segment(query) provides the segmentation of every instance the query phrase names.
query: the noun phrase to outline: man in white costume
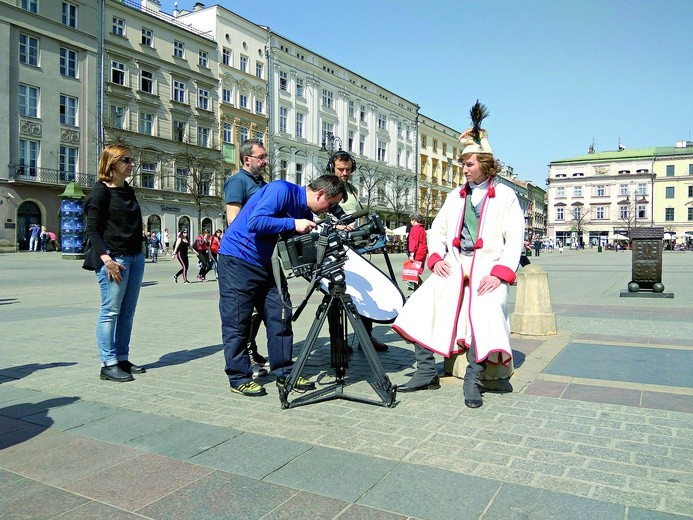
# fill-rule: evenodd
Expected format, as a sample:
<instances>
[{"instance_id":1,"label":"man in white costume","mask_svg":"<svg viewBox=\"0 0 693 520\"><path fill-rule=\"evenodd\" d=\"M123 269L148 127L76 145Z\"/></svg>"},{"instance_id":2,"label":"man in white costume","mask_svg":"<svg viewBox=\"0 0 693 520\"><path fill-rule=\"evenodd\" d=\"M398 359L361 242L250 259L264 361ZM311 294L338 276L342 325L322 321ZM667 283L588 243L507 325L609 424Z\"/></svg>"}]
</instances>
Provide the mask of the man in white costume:
<instances>
[{"instance_id":1,"label":"man in white costume","mask_svg":"<svg viewBox=\"0 0 693 520\"><path fill-rule=\"evenodd\" d=\"M467 183L449 193L428 234L429 267L433 273L409 299L392 328L406 340L415 344L417 370L409 382L397 388L402 392L440 388L433 352L448 358L466 352L468 363L463 386L466 406L474 409L483 405L480 378L488 364L510 367L512 352L509 344L510 328L506 308L509 286L514 282L524 244L524 218L515 191L496 180L501 165L494 157L485 131L479 127L486 114L486 108L477 101L471 112L474 125L458 138L463 148L460 158Z\"/></svg>"}]
</instances>

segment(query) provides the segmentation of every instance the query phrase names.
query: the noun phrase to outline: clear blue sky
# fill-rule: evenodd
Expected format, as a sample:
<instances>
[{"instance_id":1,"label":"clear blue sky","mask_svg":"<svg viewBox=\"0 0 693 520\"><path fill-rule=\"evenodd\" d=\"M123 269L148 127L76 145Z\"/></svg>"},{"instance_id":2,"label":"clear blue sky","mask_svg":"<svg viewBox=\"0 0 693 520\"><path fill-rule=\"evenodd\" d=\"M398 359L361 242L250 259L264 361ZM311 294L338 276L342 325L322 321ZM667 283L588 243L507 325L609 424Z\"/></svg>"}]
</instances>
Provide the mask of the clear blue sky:
<instances>
[{"instance_id":1,"label":"clear blue sky","mask_svg":"<svg viewBox=\"0 0 693 520\"><path fill-rule=\"evenodd\" d=\"M496 156L523 178L544 186L549 162L586 153L593 140L597 151L617 150L619 141L629 149L673 145L678 140L690 139L693 128L693 0L527 0L523 2L508 0L347 0L342 2L306 0L221 0L204 5L221 5L257 24L269 26L272 30L398 94L420 105L423 114L459 131L469 127L468 111L477 98L487 105L490 115L485 124ZM191 10L195 0L178 0L179 9ZM161 0L162 10L171 14L174 0Z\"/></svg>"}]
</instances>

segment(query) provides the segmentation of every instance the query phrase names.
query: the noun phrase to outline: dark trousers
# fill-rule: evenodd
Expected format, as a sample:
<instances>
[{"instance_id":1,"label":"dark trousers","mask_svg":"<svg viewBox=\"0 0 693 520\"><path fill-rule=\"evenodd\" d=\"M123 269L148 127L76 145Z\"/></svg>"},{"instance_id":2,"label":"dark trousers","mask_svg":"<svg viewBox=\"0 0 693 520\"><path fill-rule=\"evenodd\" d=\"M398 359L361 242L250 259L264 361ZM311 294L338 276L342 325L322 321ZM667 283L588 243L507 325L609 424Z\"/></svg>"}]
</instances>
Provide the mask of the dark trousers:
<instances>
[{"instance_id":1,"label":"dark trousers","mask_svg":"<svg viewBox=\"0 0 693 520\"><path fill-rule=\"evenodd\" d=\"M209 254L206 250L199 253L199 260L201 265L200 270L198 276L205 278L206 274L210 271L211 267L210 266L210 261Z\"/></svg>"},{"instance_id":2,"label":"dark trousers","mask_svg":"<svg viewBox=\"0 0 693 520\"><path fill-rule=\"evenodd\" d=\"M285 305L281 301L279 292L275 284L271 268L258 267L231 256L219 254L218 279L220 295L219 307L222 325L222 338L224 346L225 370L231 384L236 385L251 381L253 372L247 348L247 342L250 331L253 308L257 309L267 329L267 344L271 374L275 376L289 376L293 362L292 358L293 342L291 303L285 281L282 277L282 289Z\"/></svg>"},{"instance_id":3,"label":"dark trousers","mask_svg":"<svg viewBox=\"0 0 693 520\"><path fill-rule=\"evenodd\" d=\"M476 351L474 343L473 341L471 347L467 351L466 356L468 363L465 375L465 385L469 384L478 386L480 377L484 370L485 370L486 362L476 363Z\"/></svg>"}]
</instances>

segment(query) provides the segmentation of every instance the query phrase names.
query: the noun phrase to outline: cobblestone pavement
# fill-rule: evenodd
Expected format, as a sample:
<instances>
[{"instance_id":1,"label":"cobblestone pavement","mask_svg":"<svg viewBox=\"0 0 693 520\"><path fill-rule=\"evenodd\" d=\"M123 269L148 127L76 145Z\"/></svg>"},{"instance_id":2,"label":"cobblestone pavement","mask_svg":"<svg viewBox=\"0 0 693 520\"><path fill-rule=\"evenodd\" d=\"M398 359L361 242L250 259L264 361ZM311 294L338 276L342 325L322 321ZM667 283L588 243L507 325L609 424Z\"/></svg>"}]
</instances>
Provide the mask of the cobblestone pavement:
<instances>
[{"instance_id":1,"label":"cobblestone pavement","mask_svg":"<svg viewBox=\"0 0 693 520\"><path fill-rule=\"evenodd\" d=\"M24 253L0 256L0 489L0 517L57 518L429 518L433 519L550 518L674 519L693 516L693 379L690 372L693 339L692 253L665 253L663 282L674 299L619 298L630 279L630 253L585 251L531 257L531 261L547 270L559 334L546 337L512 336L516 365L512 394L487 394L482 408L470 411L463 404L461 380L445 376L440 390L399 395L392 409L341 399L282 410L273 380L265 379L269 395L253 399L230 395L223 368L216 282L175 284L171 277L179 265L164 258L147 265L134 328L130 359L149 368L126 385L100 381L94 329L99 300L94 274L79 269L82 262L63 260L58 253ZM384 325L375 325L374 334L391 348L378 356L394 384L406 382L415 365L412 349ZM374 399L370 366L358 348L351 357L345 394ZM323 387L333 381L325 329L316 352L310 358L303 373ZM296 355L313 321L320 296L315 294L295 325ZM289 280L294 306L300 302L308 285L303 280ZM383 255L375 255L372 262L384 269ZM404 255L391 256L396 272Z\"/></svg>"}]
</instances>

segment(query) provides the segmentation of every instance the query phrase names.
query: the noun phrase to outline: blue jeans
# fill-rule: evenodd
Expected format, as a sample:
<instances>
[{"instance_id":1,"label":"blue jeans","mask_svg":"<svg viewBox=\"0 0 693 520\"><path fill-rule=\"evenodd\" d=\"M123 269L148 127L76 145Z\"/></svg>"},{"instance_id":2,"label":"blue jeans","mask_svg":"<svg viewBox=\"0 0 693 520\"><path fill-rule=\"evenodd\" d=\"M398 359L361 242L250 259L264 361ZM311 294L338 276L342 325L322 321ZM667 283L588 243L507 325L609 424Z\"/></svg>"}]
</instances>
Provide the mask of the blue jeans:
<instances>
[{"instance_id":1,"label":"blue jeans","mask_svg":"<svg viewBox=\"0 0 693 520\"><path fill-rule=\"evenodd\" d=\"M292 365L293 337L291 303L285 281L282 277L282 290L286 301L283 305L270 268L258 267L231 256L218 254L218 279L220 295L219 307L222 325L222 337L224 345L225 371L231 384L238 385L251 381L253 372L247 347L250 331L253 308L258 310L267 330L267 343L271 375L285 377L290 374Z\"/></svg>"},{"instance_id":2,"label":"blue jeans","mask_svg":"<svg viewBox=\"0 0 693 520\"><path fill-rule=\"evenodd\" d=\"M97 344L102 366L111 366L128 359L130 340L134 316L144 272L145 259L142 253L134 255L125 255L113 257L114 260L125 267L121 272L122 280L119 284L109 279L105 266L101 266L96 272L96 277L99 284L101 299L101 306L97 322L96 331Z\"/></svg>"}]
</instances>

